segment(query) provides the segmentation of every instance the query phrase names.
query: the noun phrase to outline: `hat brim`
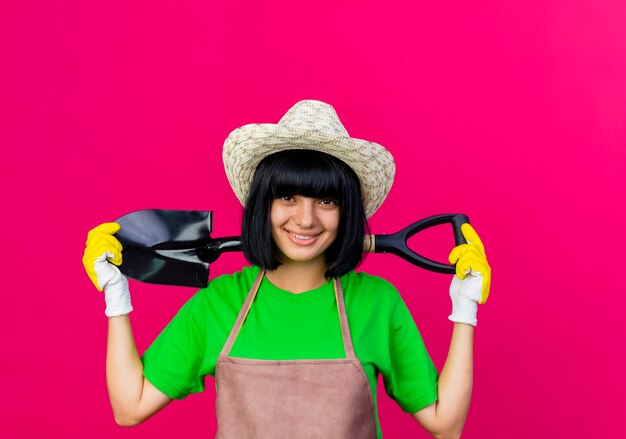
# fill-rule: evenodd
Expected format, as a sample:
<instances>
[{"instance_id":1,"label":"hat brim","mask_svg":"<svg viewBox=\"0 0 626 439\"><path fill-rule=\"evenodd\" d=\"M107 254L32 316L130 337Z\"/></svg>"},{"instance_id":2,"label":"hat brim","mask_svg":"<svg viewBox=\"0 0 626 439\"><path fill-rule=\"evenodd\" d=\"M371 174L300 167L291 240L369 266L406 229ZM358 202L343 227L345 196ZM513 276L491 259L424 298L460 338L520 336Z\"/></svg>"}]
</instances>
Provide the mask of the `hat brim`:
<instances>
[{"instance_id":1,"label":"hat brim","mask_svg":"<svg viewBox=\"0 0 626 439\"><path fill-rule=\"evenodd\" d=\"M334 135L315 130L271 124L249 124L233 130L224 142L223 157L227 177L238 199L245 205L251 183L258 164L267 156L284 150L299 149L315 150L329 154L341 160L353 169L360 181L365 212L368 219L378 209L386 197L392 185L395 172L395 163L389 151L377 143L359 139Z\"/></svg>"}]
</instances>

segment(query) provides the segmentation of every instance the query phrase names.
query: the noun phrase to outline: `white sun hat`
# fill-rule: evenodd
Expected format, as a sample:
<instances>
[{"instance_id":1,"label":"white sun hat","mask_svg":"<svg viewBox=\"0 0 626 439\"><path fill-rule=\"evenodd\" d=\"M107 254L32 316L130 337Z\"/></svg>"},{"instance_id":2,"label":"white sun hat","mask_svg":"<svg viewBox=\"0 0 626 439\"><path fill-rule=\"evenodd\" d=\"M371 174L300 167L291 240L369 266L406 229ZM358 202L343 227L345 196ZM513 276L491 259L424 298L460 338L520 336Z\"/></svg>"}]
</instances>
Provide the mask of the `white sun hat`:
<instances>
[{"instance_id":1,"label":"white sun hat","mask_svg":"<svg viewBox=\"0 0 626 439\"><path fill-rule=\"evenodd\" d=\"M295 104L280 120L277 124L249 124L233 130L225 141L223 149L223 158L226 174L230 184L241 203L245 204L257 165L266 157L274 153L286 150L301 149L321 151L340 159L354 170L360 181L365 213L368 218L378 209L388 194L393 182L395 171L394 159L387 149L376 143L355 138L351 138L339 119L333 107L323 102L314 100L304 100Z\"/></svg>"}]
</instances>

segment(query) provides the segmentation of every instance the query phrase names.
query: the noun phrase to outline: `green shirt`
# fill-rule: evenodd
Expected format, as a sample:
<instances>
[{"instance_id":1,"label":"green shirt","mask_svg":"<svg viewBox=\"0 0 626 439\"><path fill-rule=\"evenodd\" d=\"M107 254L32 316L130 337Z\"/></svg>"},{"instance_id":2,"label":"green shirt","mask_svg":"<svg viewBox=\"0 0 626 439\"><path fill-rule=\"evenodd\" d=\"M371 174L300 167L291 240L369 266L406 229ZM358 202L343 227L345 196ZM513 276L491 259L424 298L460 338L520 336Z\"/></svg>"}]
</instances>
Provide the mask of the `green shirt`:
<instances>
[{"instance_id":1,"label":"green shirt","mask_svg":"<svg viewBox=\"0 0 626 439\"><path fill-rule=\"evenodd\" d=\"M356 356L362 364L368 378L375 403L378 372L382 374L387 393L406 413L414 413L437 400L437 371L428 354L410 313L396 289L384 279L363 273L351 272L341 277L347 315ZM192 296L142 356L145 377L156 387L173 399L181 399L192 393L204 391L204 376L214 374L218 356L232 328L250 288L260 269L256 267L246 267L240 272L215 278L209 285ZM276 287L264 278L246 319L230 352L230 356L268 360L345 358L333 285L330 280L319 288L298 294L294 294ZM381 436L376 409L376 419L379 437Z\"/></svg>"}]
</instances>

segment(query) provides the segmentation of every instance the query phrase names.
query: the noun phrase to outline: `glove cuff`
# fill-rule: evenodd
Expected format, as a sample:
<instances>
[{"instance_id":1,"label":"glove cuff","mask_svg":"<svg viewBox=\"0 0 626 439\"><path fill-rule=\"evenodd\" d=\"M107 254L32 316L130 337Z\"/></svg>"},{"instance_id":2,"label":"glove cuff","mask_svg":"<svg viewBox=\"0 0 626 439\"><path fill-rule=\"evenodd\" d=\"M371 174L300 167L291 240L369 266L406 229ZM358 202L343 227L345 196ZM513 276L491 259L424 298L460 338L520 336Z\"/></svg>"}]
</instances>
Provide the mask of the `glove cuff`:
<instances>
[{"instance_id":1,"label":"glove cuff","mask_svg":"<svg viewBox=\"0 0 626 439\"><path fill-rule=\"evenodd\" d=\"M473 326L477 326L477 318L476 318L478 306L477 302L462 297L458 297L457 300L453 300L453 307L452 314L447 318L450 320L457 323L464 323L469 324Z\"/></svg>"},{"instance_id":2,"label":"glove cuff","mask_svg":"<svg viewBox=\"0 0 626 439\"><path fill-rule=\"evenodd\" d=\"M128 281L126 277L122 275L116 282L108 282L104 289L106 306L105 315L108 317L114 317L129 314L133 309L131 302L130 293L128 285Z\"/></svg>"}]
</instances>

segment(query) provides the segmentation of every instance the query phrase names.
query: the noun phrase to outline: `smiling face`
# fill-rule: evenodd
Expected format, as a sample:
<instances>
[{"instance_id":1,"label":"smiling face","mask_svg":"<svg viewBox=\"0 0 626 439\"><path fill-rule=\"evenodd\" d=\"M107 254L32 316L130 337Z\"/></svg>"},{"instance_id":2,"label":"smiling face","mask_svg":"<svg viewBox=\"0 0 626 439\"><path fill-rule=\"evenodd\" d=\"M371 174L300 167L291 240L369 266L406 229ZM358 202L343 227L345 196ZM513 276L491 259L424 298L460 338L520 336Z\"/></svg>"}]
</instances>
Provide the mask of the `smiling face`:
<instances>
[{"instance_id":1,"label":"smiling face","mask_svg":"<svg viewBox=\"0 0 626 439\"><path fill-rule=\"evenodd\" d=\"M276 270L284 263L311 261L323 262L327 278L341 276L356 268L363 258L363 244L367 226L358 177L349 166L333 156L313 150L287 150L268 155L257 167L245 205L242 221L242 249L247 261L268 271Z\"/></svg>"},{"instance_id":2,"label":"smiling face","mask_svg":"<svg viewBox=\"0 0 626 439\"><path fill-rule=\"evenodd\" d=\"M317 198L298 195L282 196L273 200L270 211L271 232L277 251L277 258L281 264L318 264L326 266L325 252L337 238L340 221L340 207L336 200L329 198Z\"/></svg>"}]
</instances>

